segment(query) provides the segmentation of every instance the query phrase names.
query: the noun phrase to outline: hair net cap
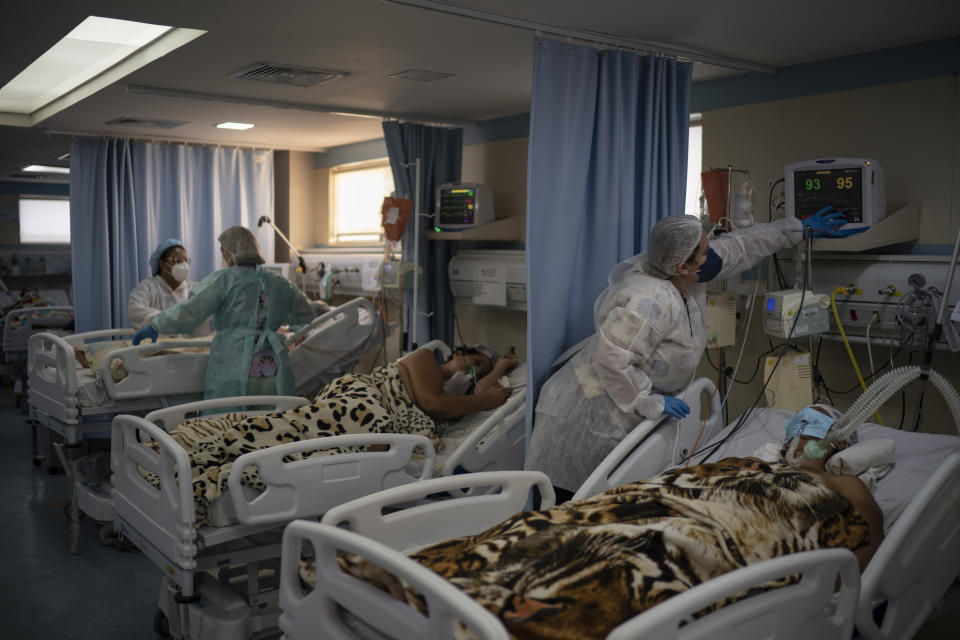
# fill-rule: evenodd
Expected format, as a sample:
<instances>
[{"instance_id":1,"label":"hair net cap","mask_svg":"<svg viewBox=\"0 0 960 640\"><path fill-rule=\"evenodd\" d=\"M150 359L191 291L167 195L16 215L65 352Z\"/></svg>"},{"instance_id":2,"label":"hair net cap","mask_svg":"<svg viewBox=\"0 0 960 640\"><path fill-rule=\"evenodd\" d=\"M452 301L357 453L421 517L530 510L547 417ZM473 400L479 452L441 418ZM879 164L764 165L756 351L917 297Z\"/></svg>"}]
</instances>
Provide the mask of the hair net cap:
<instances>
[{"instance_id":1,"label":"hair net cap","mask_svg":"<svg viewBox=\"0 0 960 640\"><path fill-rule=\"evenodd\" d=\"M241 226L233 226L223 231L218 238L219 243L224 251L230 255L235 265L243 265L247 266L263 264L265 260L261 254L259 245L255 236L249 229Z\"/></svg>"},{"instance_id":2,"label":"hair net cap","mask_svg":"<svg viewBox=\"0 0 960 640\"><path fill-rule=\"evenodd\" d=\"M651 275L666 279L676 275L676 265L685 262L699 244L702 233L702 225L696 217L687 215L677 215L666 217L658 221L652 229L649 241L649 247L646 253L646 262L651 271Z\"/></svg>"},{"instance_id":3,"label":"hair net cap","mask_svg":"<svg viewBox=\"0 0 960 640\"><path fill-rule=\"evenodd\" d=\"M159 271L159 260L163 254L165 252L169 249L176 247L184 248L182 242L178 239L171 238L159 244L151 254L149 260L150 269L152 274L156 275Z\"/></svg>"},{"instance_id":4,"label":"hair net cap","mask_svg":"<svg viewBox=\"0 0 960 640\"><path fill-rule=\"evenodd\" d=\"M491 347L487 345L483 344L477 344L472 347L480 353L487 356L490 360L492 368L499 356L499 354Z\"/></svg>"}]
</instances>

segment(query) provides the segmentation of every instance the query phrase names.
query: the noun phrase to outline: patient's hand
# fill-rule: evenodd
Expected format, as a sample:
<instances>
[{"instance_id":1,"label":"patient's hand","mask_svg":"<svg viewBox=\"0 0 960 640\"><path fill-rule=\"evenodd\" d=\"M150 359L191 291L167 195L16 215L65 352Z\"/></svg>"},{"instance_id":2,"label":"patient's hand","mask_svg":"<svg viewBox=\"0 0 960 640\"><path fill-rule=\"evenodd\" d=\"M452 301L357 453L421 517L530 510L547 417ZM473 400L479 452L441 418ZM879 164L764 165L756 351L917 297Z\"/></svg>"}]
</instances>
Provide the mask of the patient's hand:
<instances>
[{"instance_id":1,"label":"patient's hand","mask_svg":"<svg viewBox=\"0 0 960 640\"><path fill-rule=\"evenodd\" d=\"M498 358L494 367L493 371L499 377L518 366L519 360L515 354L508 354L503 355Z\"/></svg>"},{"instance_id":2,"label":"patient's hand","mask_svg":"<svg viewBox=\"0 0 960 640\"><path fill-rule=\"evenodd\" d=\"M495 408L503 404L510 396L512 392L510 388L502 386L498 384L494 384L489 388L479 393L479 394L485 401L486 408L490 409Z\"/></svg>"}]
</instances>

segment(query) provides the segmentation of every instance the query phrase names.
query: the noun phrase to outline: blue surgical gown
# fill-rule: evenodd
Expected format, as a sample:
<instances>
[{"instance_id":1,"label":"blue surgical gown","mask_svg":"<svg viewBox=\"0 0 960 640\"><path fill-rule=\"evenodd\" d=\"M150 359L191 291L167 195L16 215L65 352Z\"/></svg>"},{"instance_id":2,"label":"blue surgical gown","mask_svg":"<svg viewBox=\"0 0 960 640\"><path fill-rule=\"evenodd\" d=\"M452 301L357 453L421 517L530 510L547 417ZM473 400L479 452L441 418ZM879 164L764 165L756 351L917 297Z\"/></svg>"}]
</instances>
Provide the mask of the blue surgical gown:
<instances>
[{"instance_id":1,"label":"blue surgical gown","mask_svg":"<svg viewBox=\"0 0 960 640\"><path fill-rule=\"evenodd\" d=\"M276 388L279 395L291 395L295 392L293 376L284 342L276 332L281 325L306 323L314 318L314 310L308 298L287 280L273 272L250 266L234 266L213 272L192 289L187 300L162 312L153 319L152 325L161 334L190 333L208 317L212 316L216 334L211 345L205 376L205 398L231 397L246 395L251 361L254 354L269 346L278 365ZM258 330L260 292L264 300L265 318L262 331Z\"/></svg>"}]
</instances>

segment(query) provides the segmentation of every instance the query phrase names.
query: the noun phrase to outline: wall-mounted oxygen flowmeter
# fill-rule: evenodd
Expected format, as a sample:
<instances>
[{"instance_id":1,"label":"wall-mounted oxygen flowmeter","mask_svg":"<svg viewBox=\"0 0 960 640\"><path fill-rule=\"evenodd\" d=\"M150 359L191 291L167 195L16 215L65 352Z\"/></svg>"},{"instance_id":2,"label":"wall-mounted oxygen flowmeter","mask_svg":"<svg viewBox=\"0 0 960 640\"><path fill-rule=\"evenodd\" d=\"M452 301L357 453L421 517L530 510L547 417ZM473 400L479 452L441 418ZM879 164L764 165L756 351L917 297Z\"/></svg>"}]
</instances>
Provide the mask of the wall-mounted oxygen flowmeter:
<instances>
[{"instance_id":1,"label":"wall-mounted oxygen flowmeter","mask_svg":"<svg viewBox=\"0 0 960 640\"><path fill-rule=\"evenodd\" d=\"M848 158L827 158L789 164L785 169L784 180L786 207L786 215L804 219L829 206L842 212L848 222L843 228L870 227L885 217L884 175L882 166L876 160Z\"/></svg>"}]
</instances>

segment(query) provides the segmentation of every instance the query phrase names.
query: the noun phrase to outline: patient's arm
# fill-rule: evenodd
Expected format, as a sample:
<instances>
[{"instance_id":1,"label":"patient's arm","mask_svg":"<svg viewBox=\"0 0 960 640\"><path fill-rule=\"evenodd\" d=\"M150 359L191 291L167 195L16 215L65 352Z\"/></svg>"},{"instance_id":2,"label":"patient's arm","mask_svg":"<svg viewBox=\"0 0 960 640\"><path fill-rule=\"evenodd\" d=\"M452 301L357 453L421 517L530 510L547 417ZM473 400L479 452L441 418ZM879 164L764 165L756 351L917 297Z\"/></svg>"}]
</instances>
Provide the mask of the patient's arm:
<instances>
[{"instance_id":1,"label":"patient's arm","mask_svg":"<svg viewBox=\"0 0 960 640\"><path fill-rule=\"evenodd\" d=\"M488 388L469 395L449 395L443 393L443 374L432 352L427 349L418 349L396 362L402 377L416 405L434 420L450 420L479 411L494 408L504 403L510 397L510 390L494 384Z\"/></svg>"},{"instance_id":2,"label":"patient's arm","mask_svg":"<svg viewBox=\"0 0 960 640\"><path fill-rule=\"evenodd\" d=\"M491 372L482 378L477 383L475 393L482 393L495 386L499 386L499 380L519 364L518 358L513 354L505 354L498 358Z\"/></svg>"},{"instance_id":3,"label":"patient's arm","mask_svg":"<svg viewBox=\"0 0 960 640\"><path fill-rule=\"evenodd\" d=\"M863 571L883 540L884 536L882 512L878 504L866 486L857 476L847 475L818 474L826 486L846 497L867 521L869 537L868 543L858 548L853 550L858 560L861 572Z\"/></svg>"}]
</instances>

